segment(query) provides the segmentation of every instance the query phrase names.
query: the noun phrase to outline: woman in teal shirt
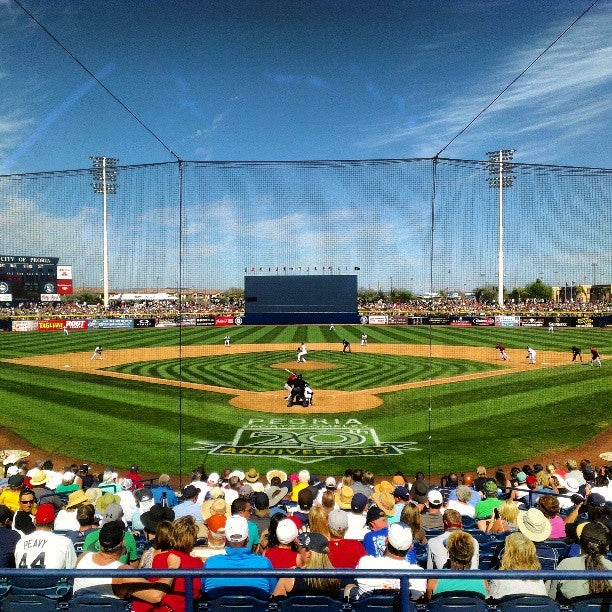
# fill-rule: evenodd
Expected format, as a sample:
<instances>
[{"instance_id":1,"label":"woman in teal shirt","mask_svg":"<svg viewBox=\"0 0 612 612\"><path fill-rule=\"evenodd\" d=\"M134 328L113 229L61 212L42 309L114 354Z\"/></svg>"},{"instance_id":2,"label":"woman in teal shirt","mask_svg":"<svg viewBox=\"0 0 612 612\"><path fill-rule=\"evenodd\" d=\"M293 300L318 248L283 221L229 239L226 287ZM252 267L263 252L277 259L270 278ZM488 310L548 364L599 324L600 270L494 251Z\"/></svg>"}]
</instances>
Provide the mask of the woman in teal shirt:
<instances>
[{"instance_id":1,"label":"woman in teal shirt","mask_svg":"<svg viewBox=\"0 0 612 612\"><path fill-rule=\"evenodd\" d=\"M449 558L445 568L453 570L470 570L471 562L473 556L475 552L475 548L472 537L468 534L460 530L451 533L446 541ZM478 596L486 597L487 593L487 584L485 580L471 578L454 579L429 579L427 585L427 598L430 599L444 593L451 593L459 591L464 592L471 592Z\"/></svg>"}]
</instances>

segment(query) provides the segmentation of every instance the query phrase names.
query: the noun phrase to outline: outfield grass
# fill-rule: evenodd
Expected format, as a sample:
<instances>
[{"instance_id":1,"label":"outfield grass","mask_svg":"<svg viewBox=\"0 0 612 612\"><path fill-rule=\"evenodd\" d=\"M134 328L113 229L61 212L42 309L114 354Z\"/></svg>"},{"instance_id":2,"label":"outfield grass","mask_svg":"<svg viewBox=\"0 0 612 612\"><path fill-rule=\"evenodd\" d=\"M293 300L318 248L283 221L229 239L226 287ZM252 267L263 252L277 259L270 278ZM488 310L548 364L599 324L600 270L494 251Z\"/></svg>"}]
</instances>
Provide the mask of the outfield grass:
<instances>
[{"instance_id":1,"label":"outfield grass","mask_svg":"<svg viewBox=\"0 0 612 612\"><path fill-rule=\"evenodd\" d=\"M612 370L605 357L612 352L610 332L596 329L557 329L553 335L542 329L480 329L338 326L331 333L327 326L258 326L237 328L202 328L74 332L67 337L60 333L5 333L0 335L0 358L91 350L100 342L106 350L184 344L221 344L223 336L229 332L233 343L332 342L347 338L356 345L365 329L371 343L378 342L480 346L494 347L499 340L510 348L523 348L528 343L538 350L568 351L573 343L582 346L586 362L590 343L596 345L604 357L601 370L578 365L530 371L486 379L400 391L384 395L382 405L370 411L325 416L329 421L353 419L376 432L380 442L415 442L417 450L396 456L326 459L310 467L316 473L341 473L349 465L358 465L378 473L427 470L430 459L432 473L515 461L556 448L573 448L610 426L609 406ZM202 463L209 469L257 467L261 472L280 464L289 471L301 465L278 459L246 456L217 457L189 449L201 447L198 442L228 442L252 419L279 418L290 430L292 415L271 415L237 409L228 404L229 395L7 363L0 366L1 423L48 453L59 453L123 469L136 460L143 470L178 472ZM395 356L354 354L359 368L374 368L393 362ZM256 378L256 371L243 362L240 377ZM327 377L341 368L307 373L314 385L315 373ZM417 367L418 358L403 358L407 368ZM379 373L378 386L390 383L386 374ZM182 367L190 366L190 360L182 360ZM343 357L329 352L329 359ZM179 443L182 447L182 462L179 458Z\"/></svg>"}]
</instances>

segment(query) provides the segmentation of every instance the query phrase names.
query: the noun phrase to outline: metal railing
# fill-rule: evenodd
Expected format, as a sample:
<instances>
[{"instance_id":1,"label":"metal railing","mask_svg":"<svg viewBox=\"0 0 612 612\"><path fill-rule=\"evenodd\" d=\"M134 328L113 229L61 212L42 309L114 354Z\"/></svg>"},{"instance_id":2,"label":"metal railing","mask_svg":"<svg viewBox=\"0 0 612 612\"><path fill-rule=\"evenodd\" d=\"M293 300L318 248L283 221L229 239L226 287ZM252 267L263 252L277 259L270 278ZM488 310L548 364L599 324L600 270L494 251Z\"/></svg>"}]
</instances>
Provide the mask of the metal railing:
<instances>
[{"instance_id":1,"label":"metal railing","mask_svg":"<svg viewBox=\"0 0 612 612\"><path fill-rule=\"evenodd\" d=\"M399 570L307 569L243 569L239 570L203 569L188 570L116 569L69 569L2 569L2 577L9 584L12 577L52 578L65 579L101 577L106 578L120 577L155 578L168 577L185 579L185 610L194 610L193 580L199 578L243 578L255 575L259 578L277 578L299 576L304 578L325 577L354 580L360 578L397 579L401 585L399 592L402 612L410 610L410 591L409 582L411 578L418 579L430 578L439 579L472 579L535 580L569 580L610 579L610 570L593 571L577 570L542 570L538 571L516 570L419 570L415 569Z\"/></svg>"}]
</instances>

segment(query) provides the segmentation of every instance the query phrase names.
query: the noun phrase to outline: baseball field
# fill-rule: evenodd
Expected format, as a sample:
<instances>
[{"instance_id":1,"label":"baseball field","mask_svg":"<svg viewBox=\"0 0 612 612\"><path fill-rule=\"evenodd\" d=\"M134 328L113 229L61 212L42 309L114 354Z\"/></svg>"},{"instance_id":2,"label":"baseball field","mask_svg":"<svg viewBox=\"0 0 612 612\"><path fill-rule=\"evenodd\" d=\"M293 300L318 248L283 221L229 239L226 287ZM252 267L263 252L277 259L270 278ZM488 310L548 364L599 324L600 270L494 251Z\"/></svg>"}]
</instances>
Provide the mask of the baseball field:
<instances>
[{"instance_id":1,"label":"baseball field","mask_svg":"<svg viewBox=\"0 0 612 612\"><path fill-rule=\"evenodd\" d=\"M331 331L328 326L250 326L226 328L172 328L40 333L5 333L0 336L0 392L3 426L46 456L58 455L123 469L135 461L147 472L187 473L198 464L210 470L257 468L261 472L276 466L292 472L305 466L315 473L339 473L356 464L375 473L429 471L436 474L483 465L494 466L575 448L611 429L610 410L612 334L604 329L585 329L479 328L364 326L337 326ZM313 406L287 408L284 400L287 369L301 373L315 391ZM595 345L603 356L603 368L589 367L589 345ZM307 363L296 363L296 347L302 341L308 346ZM572 363L571 345L582 346L584 363ZM499 341L506 346L510 361L502 361L495 346ZM537 350L537 363L533 366L526 357L527 344ZM91 360L94 346L103 345L103 359ZM342 338L351 341L352 353L342 353ZM366 347L359 344L363 332L369 336ZM232 339L229 348L222 344L226 333Z\"/></svg>"}]
</instances>

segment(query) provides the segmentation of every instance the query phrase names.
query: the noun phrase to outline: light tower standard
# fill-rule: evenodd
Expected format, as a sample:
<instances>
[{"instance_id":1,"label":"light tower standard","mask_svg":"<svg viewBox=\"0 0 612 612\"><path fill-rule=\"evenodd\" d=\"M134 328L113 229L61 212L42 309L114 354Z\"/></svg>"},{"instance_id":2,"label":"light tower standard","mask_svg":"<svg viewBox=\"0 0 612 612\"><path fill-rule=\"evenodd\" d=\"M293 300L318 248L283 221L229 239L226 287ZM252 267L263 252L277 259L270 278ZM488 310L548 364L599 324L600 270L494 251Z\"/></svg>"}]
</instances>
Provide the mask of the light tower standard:
<instances>
[{"instance_id":1,"label":"light tower standard","mask_svg":"<svg viewBox=\"0 0 612 612\"><path fill-rule=\"evenodd\" d=\"M504 308L504 297L503 293L504 283L504 263L503 240L503 189L512 185L513 181L516 177L512 174L513 164L510 163L513 157L514 149L506 149L487 153L489 157L489 162L488 166L489 174L488 180L490 188L497 188L499 192L498 230L498 303L500 307Z\"/></svg>"},{"instance_id":2,"label":"light tower standard","mask_svg":"<svg viewBox=\"0 0 612 612\"><path fill-rule=\"evenodd\" d=\"M118 161L118 158L96 157L91 157L93 165L92 172L94 179L91 185L95 193L101 193L103 197L103 300L105 310L108 309L109 301L108 249L107 208L107 194L115 194L118 186L116 182L117 172L116 166Z\"/></svg>"}]
</instances>

